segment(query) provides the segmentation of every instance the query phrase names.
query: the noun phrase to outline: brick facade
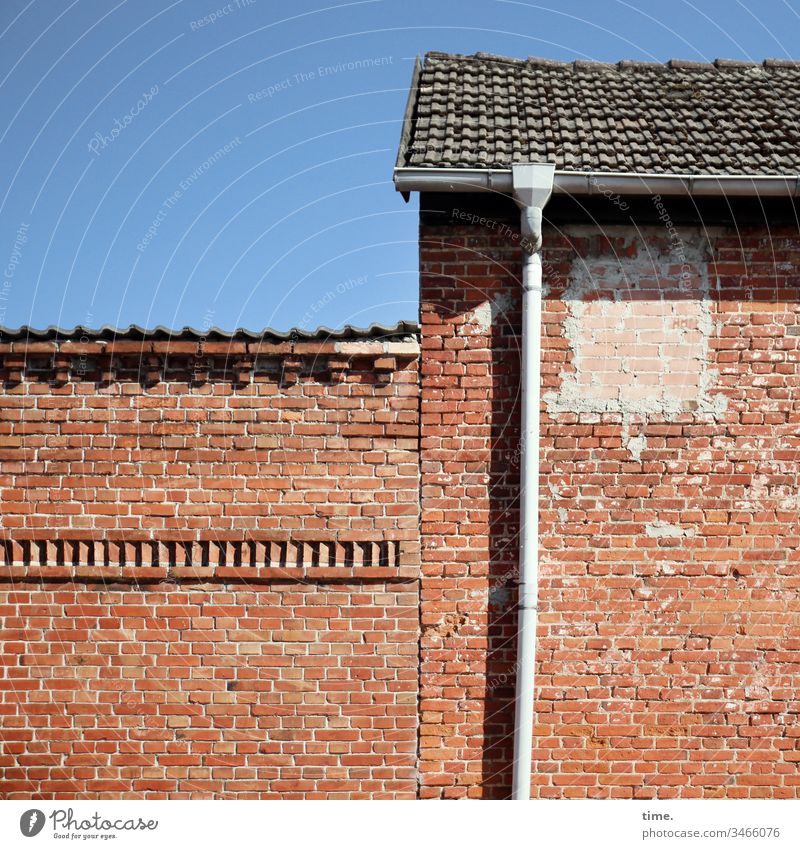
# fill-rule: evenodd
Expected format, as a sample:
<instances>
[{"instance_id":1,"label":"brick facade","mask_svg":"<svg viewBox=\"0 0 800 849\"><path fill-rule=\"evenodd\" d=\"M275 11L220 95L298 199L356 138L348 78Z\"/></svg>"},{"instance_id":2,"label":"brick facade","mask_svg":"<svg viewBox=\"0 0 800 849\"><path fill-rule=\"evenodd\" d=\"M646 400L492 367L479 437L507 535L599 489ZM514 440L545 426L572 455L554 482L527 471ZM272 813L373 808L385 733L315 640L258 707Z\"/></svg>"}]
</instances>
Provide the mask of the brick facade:
<instances>
[{"instance_id":1,"label":"brick facade","mask_svg":"<svg viewBox=\"0 0 800 849\"><path fill-rule=\"evenodd\" d=\"M674 223L668 214L639 226L556 221L545 229L543 265L547 286L542 333L541 572L533 794L540 798L797 797L800 792L800 608L797 601L800 548L797 469L800 416L800 316L796 227L699 226ZM519 409L520 242L513 207L472 207L485 220L466 227L452 207L465 207L464 198L435 198L421 228L421 296L422 650L420 672L420 792L423 797L507 797L510 791L514 682Z\"/></svg>"},{"instance_id":2,"label":"brick facade","mask_svg":"<svg viewBox=\"0 0 800 849\"><path fill-rule=\"evenodd\" d=\"M21 341L3 344L5 389L0 398L0 509L2 516L0 619L3 671L0 681L0 793L4 798L189 797L246 798L402 798L416 795L418 603L418 393L416 341L246 343L238 341L96 341Z\"/></svg>"}]
</instances>

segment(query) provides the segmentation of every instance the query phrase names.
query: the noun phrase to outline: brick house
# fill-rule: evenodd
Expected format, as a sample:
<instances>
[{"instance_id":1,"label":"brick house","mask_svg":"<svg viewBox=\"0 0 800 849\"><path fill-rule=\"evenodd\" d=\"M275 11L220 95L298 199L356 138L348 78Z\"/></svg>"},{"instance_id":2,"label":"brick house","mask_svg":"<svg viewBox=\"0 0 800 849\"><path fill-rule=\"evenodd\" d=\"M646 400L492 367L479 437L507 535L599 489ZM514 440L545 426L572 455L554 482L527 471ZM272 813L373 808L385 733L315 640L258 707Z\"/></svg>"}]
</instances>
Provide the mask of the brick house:
<instances>
[{"instance_id":1,"label":"brick house","mask_svg":"<svg viewBox=\"0 0 800 849\"><path fill-rule=\"evenodd\" d=\"M607 65L429 54L415 72L394 177L398 191L420 191L420 324L312 334L140 331L6 331L0 340L4 385L0 401L2 628L0 792L6 797L472 798L797 798L800 793L800 532L797 463L800 446L800 253L794 197L798 189L800 65L781 61ZM532 756L531 782L519 787L520 753ZM517 697L526 678L536 700Z\"/></svg>"}]
</instances>

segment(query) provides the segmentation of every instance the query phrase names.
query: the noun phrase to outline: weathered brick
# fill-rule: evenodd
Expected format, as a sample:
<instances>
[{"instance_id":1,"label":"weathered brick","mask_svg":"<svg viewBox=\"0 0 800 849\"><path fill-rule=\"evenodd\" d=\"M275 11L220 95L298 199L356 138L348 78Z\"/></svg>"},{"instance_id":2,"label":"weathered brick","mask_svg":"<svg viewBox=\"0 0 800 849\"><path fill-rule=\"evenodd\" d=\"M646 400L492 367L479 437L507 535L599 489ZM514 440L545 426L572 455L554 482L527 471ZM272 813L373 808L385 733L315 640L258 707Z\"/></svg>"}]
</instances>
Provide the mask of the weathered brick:
<instances>
[{"instance_id":1,"label":"weathered brick","mask_svg":"<svg viewBox=\"0 0 800 849\"><path fill-rule=\"evenodd\" d=\"M791 231L730 228L712 231L708 247L692 227L677 230L688 268L674 260L675 241L663 227L575 229L563 224L545 231L543 265L548 291L543 310L539 633L533 795L542 798L666 798L707 796L797 798L786 754L796 747L792 695L800 684L786 641L798 638L792 573L800 540L797 506L797 357L787 358L783 344L796 335L798 282L754 293L751 281L800 262ZM423 220L420 238L421 298L421 497L422 515L420 797L508 797L514 710L519 473L519 241L492 228ZM759 682L758 699L745 700L746 687ZM469 374L475 362L489 366L485 377ZM516 210L509 206L508 227L515 229ZM471 465L486 455L485 468Z\"/></svg>"}]
</instances>

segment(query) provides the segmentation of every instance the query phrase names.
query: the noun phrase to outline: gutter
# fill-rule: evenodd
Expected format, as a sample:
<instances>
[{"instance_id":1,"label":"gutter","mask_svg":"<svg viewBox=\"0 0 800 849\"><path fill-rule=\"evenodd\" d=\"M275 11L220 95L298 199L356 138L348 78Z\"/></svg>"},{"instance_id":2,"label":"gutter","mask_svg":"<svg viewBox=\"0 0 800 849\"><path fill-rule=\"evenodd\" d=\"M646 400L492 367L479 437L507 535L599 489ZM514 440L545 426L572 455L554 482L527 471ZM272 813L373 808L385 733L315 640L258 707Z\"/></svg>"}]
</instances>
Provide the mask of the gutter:
<instances>
[{"instance_id":1,"label":"gutter","mask_svg":"<svg viewBox=\"0 0 800 849\"><path fill-rule=\"evenodd\" d=\"M630 196L641 195L734 196L800 196L800 175L771 175L749 174L734 175L696 174L674 174L555 171L552 193L570 195L598 195L610 192ZM406 196L412 191L455 192L470 192L489 191L509 195L513 194L512 168L502 169L431 168L395 167L393 177L396 189Z\"/></svg>"}]
</instances>

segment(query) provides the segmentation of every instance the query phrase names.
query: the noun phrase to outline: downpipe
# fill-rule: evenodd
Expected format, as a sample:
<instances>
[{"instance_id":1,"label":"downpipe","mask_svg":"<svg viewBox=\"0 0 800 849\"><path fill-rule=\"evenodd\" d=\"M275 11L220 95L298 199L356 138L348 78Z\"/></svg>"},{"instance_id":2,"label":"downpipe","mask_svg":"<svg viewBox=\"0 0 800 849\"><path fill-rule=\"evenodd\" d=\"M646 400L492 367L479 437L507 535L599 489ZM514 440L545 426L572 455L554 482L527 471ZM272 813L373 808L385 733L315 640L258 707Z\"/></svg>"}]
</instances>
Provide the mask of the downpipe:
<instances>
[{"instance_id":1,"label":"downpipe","mask_svg":"<svg viewBox=\"0 0 800 849\"><path fill-rule=\"evenodd\" d=\"M521 423L520 517L517 654L512 800L529 800L532 768L538 590L539 478L541 362L542 266L541 256L542 236L542 210L553 192L554 166L550 164L522 164L512 166L513 196L520 208L523 257L522 282Z\"/></svg>"}]
</instances>

